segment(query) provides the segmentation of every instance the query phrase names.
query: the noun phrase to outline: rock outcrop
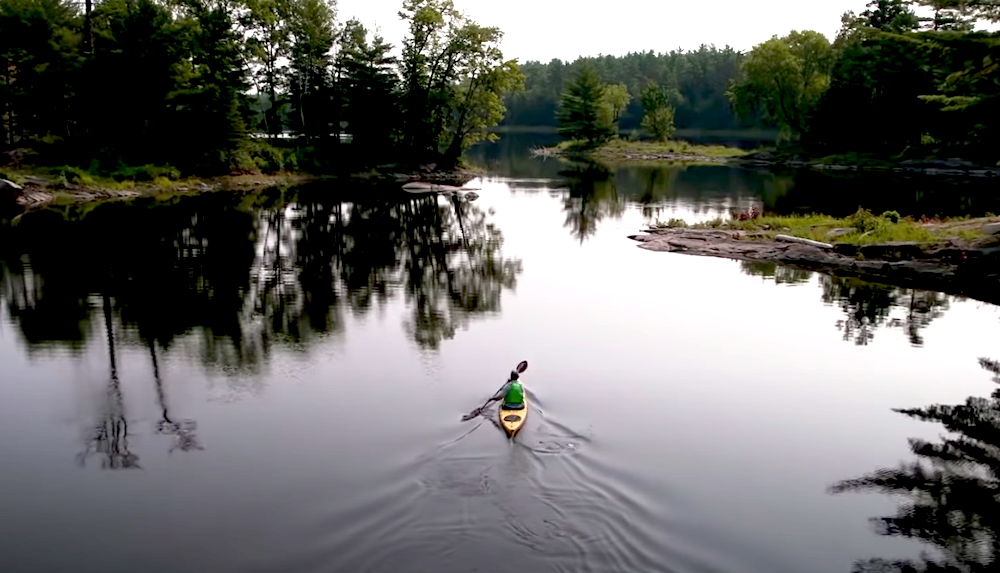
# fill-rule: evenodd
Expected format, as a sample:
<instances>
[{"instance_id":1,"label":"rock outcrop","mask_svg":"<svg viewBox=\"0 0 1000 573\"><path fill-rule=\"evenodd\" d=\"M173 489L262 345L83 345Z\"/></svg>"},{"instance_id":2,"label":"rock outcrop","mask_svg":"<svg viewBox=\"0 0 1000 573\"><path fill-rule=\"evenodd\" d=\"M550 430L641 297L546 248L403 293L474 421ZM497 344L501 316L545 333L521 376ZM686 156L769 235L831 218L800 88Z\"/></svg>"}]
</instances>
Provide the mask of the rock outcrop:
<instances>
[{"instance_id":1,"label":"rock outcrop","mask_svg":"<svg viewBox=\"0 0 1000 573\"><path fill-rule=\"evenodd\" d=\"M947 244L892 243L862 246L835 243L831 248L798 242L782 242L763 238L747 239L738 231L668 228L647 230L646 234L629 236L640 243L640 247L648 250L727 258L737 260L771 262L829 274L857 276L862 279L905 287L937 291L964 296L1000 305L1000 245L995 241L977 245Z\"/></svg>"}]
</instances>

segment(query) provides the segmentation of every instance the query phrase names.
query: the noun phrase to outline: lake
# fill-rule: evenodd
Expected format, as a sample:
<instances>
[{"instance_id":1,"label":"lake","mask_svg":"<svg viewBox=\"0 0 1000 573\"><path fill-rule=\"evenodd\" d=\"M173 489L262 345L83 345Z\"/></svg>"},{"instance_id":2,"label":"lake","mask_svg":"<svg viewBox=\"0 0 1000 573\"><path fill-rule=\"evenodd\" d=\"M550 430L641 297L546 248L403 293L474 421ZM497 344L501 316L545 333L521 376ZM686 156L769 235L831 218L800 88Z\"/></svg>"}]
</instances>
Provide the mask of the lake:
<instances>
[{"instance_id":1,"label":"lake","mask_svg":"<svg viewBox=\"0 0 1000 573\"><path fill-rule=\"evenodd\" d=\"M1000 200L984 186L923 179L747 170L729 167L609 168L529 158L528 146L545 143L512 136L469 153L489 173L469 184L481 196L473 202L409 195L339 181L265 192L219 193L39 211L0 225L0 460L0 571L422 572L467 571L849 572L856 563L936 560L962 571L987 570L996 550L996 472L996 408L993 392L989 359L1000 359L998 308L972 300L778 267L641 250L628 237L656 220L712 218L754 205L781 212L821 210L843 215L863 206L931 216L1000 212ZM525 427L513 442L500 431L493 411L465 423L459 418L489 398L521 359L531 407ZM933 410L926 421L894 410L967 403L976 408Z\"/></svg>"}]
</instances>

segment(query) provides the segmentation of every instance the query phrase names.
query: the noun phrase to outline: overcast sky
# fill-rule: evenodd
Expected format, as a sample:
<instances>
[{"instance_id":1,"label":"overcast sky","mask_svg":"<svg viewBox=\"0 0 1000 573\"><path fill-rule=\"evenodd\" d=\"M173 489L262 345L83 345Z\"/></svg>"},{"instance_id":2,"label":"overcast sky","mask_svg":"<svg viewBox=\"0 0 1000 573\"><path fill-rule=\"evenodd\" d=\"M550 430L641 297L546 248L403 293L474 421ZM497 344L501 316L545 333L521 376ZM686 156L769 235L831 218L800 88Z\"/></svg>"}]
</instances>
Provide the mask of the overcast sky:
<instances>
[{"instance_id":1,"label":"overcast sky","mask_svg":"<svg viewBox=\"0 0 1000 573\"><path fill-rule=\"evenodd\" d=\"M599 2L592 0L454 0L456 7L480 24L499 27L505 34L502 46L505 57L547 62L551 59L575 60L578 56L603 54L622 55L629 52L651 50L662 52L677 48L695 49L702 44L729 45L740 50L747 50L774 35L784 35L793 29L819 31L832 40L840 26L840 17L846 10L863 11L868 0L646 0L612 0ZM368 28L379 27L384 37L398 48L406 27L397 17L402 0L338 0L338 18L341 23L355 16Z\"/></svg>"}]
</instances>

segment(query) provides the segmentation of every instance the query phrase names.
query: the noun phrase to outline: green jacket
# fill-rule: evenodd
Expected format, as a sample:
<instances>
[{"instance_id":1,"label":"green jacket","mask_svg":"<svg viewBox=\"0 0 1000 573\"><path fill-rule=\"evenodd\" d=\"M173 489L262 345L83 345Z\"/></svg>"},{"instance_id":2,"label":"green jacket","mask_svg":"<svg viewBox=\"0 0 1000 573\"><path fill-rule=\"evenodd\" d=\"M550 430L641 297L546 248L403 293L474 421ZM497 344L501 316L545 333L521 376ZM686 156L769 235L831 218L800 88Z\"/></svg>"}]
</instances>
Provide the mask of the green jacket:
<instances>
[{"instance_id":1,"label":"green jacket","mask_svg":"<svg viewBox=\"0 0 1000 573\"><path fill-rule=\"evenodd\" d=\"M523 386L518 380L508 381L494 396L494 399L498 399L503 398L505 403L510 404L521 404L524 400L524 391Z\"/></svg>"}]
</instances>

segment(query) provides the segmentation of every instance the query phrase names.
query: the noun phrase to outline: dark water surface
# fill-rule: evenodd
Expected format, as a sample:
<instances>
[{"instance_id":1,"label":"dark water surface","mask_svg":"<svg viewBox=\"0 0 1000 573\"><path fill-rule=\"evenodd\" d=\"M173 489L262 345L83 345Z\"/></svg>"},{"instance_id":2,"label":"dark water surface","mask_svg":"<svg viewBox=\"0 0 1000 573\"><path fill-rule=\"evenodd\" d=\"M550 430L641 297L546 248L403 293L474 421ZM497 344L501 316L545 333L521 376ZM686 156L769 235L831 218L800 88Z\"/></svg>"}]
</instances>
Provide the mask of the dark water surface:
<instances>
[{"instance_id":1,"label":"dark water surface","mask_svg":"<svg viewBox=\"0 0 1000 573\"><path fill-rule=\"evenodd\" d=\"M996 547L995 430L1000 411L990 397L922 417L891 410L957 404L995 389L978 358L1000 358L998 308L970 300L770 266L643 251L627 238L655 218L711 218L751 204L792 211L802 204L855 206L859 190L880 186L908 202L904 210L954 214L963 208L999 211L975 188L924 185L918 197L904 183L714 168L611 170L526 159L524 146L505 144L477 150L475 159L492 166L474 203L383 193L339 183L239 195L227 193L32 213L0 228L0 461L0 571L422 572L489 571L849 572L855 562L940 559L964 572L990 568ZM510 443L489 417L461 423L459 418L489 396L523 358L532 409L523 432ZM864 480L880 468L896 482Z\"/></svg>"}]
</instances>

